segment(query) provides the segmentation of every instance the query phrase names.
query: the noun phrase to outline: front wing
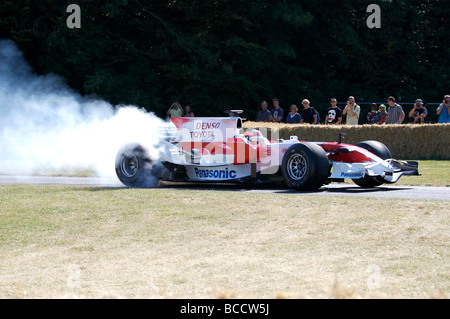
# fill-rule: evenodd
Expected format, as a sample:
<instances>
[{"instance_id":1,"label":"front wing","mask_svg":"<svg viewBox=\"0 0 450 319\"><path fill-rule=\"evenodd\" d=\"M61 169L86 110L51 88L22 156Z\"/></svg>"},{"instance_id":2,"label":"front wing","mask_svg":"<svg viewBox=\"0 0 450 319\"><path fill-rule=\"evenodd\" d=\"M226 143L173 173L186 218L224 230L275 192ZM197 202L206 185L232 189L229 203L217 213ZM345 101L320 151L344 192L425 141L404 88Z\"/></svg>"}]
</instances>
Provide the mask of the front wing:
<instances>
[{"instance_id":1,"label":"front wing","mask_svg":"<svg viewBox=\"0 0 450 319\"><path fill-rule=\"evenodd\" d=\"M418 172L418 163L410 161L400 161L393 159L388 159L380 162L354 163L332 162L332 173L330 177L332 179L360 179L367 176L376 177L381 177L387 183L396 183L402 175L420 175Z\"/></svg>"}]
</instances>

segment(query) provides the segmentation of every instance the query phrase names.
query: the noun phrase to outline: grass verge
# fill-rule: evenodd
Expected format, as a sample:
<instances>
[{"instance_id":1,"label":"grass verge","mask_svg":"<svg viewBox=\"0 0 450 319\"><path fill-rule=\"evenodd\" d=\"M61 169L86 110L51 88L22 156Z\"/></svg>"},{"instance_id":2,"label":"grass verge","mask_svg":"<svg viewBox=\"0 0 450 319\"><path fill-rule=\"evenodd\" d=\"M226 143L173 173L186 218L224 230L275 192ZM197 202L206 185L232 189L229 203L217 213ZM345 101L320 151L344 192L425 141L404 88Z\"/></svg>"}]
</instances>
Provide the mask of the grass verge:
<instances>
[{"instance_id":1,"label":"grass verge","mask_svg":"<svg viewBox=\"0 0 450 319\"><path fill-rule=\"evenodd\" d=\"M156 189L116 189L3 185L0 190L0 298L55 298L74 297L95 298L109 296L132 298L198 298L235 297L271 298L280 297L365 297L426 298L431 296L446 297L450 289L448 236L450 232L447 202L356 198L333 198L310 195L274 194L253 194L233 192Z\"/></svg>"},{"instance_id":2,"label":"grass verge","mask_svg":"<svg viewBox=\"0 0 450 319\"><path fill-rule=\"evenodd\" d=\"M405 176L401 177L399 181L392 185L397 186L401 185L406 186L425 186L446 187L450 187L450 161L434 160L419 160L419 170L420 176ZM346 179L344 183L352 183L351 179Z\"/></svg>"},{"instance_id":3,"label":"grass verge","mask_svg":"<svg viewBox=\"0 0 450 319\"><path fill-rule=\"evenodd\" d=\"M409 176L403 177L394 185L401 185L424 186L433 186L450 187L450 161L424 160L419 161L419 172L422 174L419 176Z\"/></svg>"}]
</instances>

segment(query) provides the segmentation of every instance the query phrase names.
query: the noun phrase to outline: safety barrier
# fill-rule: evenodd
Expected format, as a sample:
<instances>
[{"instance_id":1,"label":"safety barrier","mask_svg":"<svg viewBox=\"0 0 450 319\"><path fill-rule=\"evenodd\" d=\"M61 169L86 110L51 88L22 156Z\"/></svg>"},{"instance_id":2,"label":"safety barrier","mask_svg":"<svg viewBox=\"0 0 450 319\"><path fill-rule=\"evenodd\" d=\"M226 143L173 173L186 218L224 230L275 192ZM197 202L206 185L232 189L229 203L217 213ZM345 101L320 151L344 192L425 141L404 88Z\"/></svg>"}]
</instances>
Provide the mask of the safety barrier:
<instances>
[{"instance_id":1,"label":"safety barrier","mask_svg":"<svg viewBox=\"0 0 450 319\"><path fill-rule=\"evenodd\" d=\"M293 135L298 136L299 140L323 142L330 142L337 141L338 132L344 133L343 143L354 144L364 140L377 140L385 144L390 150L394 158L407 160L422 159L435 159L450 160L450 124L427 124L377 125L321 125L299 124L284 124L253 122L244 122L243 129L258 128L264 135L270 139L275 140L279 138L288 139Z\"/></svg>"}]
</instances>

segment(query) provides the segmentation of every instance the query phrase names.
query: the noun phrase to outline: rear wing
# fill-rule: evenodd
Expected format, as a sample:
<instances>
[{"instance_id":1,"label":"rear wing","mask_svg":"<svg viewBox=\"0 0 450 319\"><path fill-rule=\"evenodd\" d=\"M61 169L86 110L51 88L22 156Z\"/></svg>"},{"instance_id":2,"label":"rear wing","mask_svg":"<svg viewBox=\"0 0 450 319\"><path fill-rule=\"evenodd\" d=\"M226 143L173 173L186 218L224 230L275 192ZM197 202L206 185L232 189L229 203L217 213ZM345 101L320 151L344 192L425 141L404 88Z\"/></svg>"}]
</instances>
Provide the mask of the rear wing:
<instances>
[{"instance_id":1,"label":"rear wing","mask_svg":"<svg viewBox=\"0 0 450 319\"><path fill-rule=\"evenodd\" d=\"M242 119L239 117L172 117L171 120L178 130L178 136L177 141L182 142L226 142L228 138L233 138L240 134L240 130L242 129Z\"/></svg>"}]
</instances>

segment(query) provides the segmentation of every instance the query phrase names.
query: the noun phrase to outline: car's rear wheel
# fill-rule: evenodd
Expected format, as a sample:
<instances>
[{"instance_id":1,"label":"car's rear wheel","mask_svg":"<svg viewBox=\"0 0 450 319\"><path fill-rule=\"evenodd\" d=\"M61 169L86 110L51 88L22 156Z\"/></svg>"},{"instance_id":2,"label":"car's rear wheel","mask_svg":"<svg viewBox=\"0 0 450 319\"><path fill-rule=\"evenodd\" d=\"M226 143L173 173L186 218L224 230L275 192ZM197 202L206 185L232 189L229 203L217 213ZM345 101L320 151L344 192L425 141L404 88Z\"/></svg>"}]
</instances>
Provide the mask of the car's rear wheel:
<instances>
[{"instance_id":1,"label":"car's rear wheel","mask_svg":"<svg viewBox=\"0 0 450 319\"><path fill-rule=\"evenodd\" d=\"M117 153L115 164L115 168L117 176L124 185L131 187L139 187L144 188L156 186L159 180L159 176L161 175L161 164L157 163L156 161L152 160L145 148L138 144L128 144Z\"/></svg>"},{"instance_id":2,"label":"car's rear wheel","mask_svg":"<svg viewBox=\"0 0 450 319\"><path fill-rule=\"evenodd\" d=\"M314 190L320 188L326 181L329 175L330 168L328 158L323 148L316 144L312 143L297 143L290 146L283 157L281 168L282 174L285 181L288 186L297 190Z\"/></svg>"},{"instance_id":3,"label":"car's rear wheel","mask_svg":"<svg viewBox=\"0 0 450 319\"><path fill-rule=\"evenodd\" d=\"M367 150L384 160L392 158L391 152L389 150L384 144L378 141L371 140L360 142L355 145ZM365 188L371 188L376 187L381 185L385 182L382 177L376 176L366 176L360 179L353 179L353 182L359 186Z\"/></svg>"}]
</instances>

